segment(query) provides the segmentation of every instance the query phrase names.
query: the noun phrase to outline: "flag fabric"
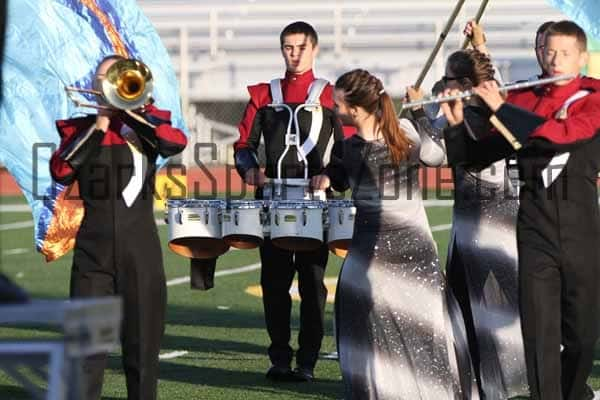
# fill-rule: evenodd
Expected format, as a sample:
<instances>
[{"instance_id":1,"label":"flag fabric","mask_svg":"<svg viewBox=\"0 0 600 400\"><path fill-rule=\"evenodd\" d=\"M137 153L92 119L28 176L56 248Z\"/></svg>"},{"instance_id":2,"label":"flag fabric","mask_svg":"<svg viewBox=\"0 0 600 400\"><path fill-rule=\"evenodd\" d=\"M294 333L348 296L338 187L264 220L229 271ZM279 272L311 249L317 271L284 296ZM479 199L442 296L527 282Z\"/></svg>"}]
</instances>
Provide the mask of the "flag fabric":
<instances>
[{"instance_id":1,"label":"flag fabric","mask_svg":"<svg viewBox=\"0 0 600 400\"><path fill-rule=\"evenodd\" d=\"M17 181L32 209L35 229L34 238L37 250L43 253L49 262L67 253L74 246L74 238L83 215L83 210L74 187L65 187L52 180L49 169L50 156L60 141L55 125L56 120L69 118L83 112L94 113L88 108L79 110L68 98L63 87L70 86L90 89L95 69L101 59L110 54L117 54L142 60L151 69L154 79L153 96L158 107L172 111L172 124L187 133L181 111L177 80L167 52L154 28L134 0L18 0L9 2L5 49L3 61L2 91L3 99L0 110L0 161Z\"/></svg>"},{"instance_id":2,"label":"flag fabric","mask_svg":"<svg viewBox=\"0 0 600 400\"><path fill-rule=\"evenodd\" d=\"M558 9L583 28L587 34L597 39L600 39L600 24L597 22L600 21L600 1L596 0L546 0L550 5Z\"/></svg>"}]
</instances>

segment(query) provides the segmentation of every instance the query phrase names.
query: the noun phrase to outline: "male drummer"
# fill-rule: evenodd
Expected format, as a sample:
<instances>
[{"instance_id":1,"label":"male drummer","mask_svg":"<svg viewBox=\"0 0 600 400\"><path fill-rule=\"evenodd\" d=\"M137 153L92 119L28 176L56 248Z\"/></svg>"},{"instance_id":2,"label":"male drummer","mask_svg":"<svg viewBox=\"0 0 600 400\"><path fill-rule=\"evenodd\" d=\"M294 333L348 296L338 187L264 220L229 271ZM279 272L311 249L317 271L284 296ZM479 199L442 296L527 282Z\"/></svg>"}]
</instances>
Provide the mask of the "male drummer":
<instances>
[{"instance_id":1,"label":"male drummer","mask_svg":"<svg viewBox=\"0 0 600 400\"><path fill-rule=\"evenodd\" d=\"M271 103L283 103L295 110L300 104L318 102L321 106L303 109L298 113L300 146L291 146L282 161L279 179L304 178L304 164L299 151L306 155L309 178L320 173L324 167L333 141L343 139L343 130L333 111L332 86L326 81L315 78L312 68L319 50L317 33L312 26L305 22L299 21L286 26L280 34L281 51L286 65L286 73L284 78L248 87L250 99L239 127L240 139L234 144L236 169L246 183L257 187L258 198L267 179L278 178L278 162L286 147L286 135L290 114L285 107L269 107ZM272 364L266 375L268 379L277 381L288 380L313 381L313 372L318 356L324 332L324 310L327 294L323 279L328 257L328 250L326 245L309 252L294 252L275 247L267 237L260 249L261 263L261 282L267 331L272 342L267 351ZM296 367L292 372L291 365L294 353L290 345L290 329L291 299L289 292L296 270L298 274L301 301L298 343L299 347L296 353ZM265 142L266 168L264 172L260 169L257 155L261 134Z\"/></svg>"}]
</instances>

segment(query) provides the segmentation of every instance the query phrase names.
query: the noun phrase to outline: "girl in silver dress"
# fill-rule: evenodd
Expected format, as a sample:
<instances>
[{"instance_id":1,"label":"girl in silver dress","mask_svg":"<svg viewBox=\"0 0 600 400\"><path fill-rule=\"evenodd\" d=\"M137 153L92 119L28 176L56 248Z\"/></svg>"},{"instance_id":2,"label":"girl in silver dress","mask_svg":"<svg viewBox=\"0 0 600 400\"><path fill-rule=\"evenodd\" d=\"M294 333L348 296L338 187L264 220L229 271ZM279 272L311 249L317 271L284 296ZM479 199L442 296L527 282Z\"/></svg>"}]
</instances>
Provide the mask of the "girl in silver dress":
<instances>
[{"instance_id":1,"label":"girl in silver dress","mask_svg":"<svg viewBox=\"0 0 600 400\"><path fill-rule=\"evenodd\" d=\"M391 98L384 90L381 81L364 70L355 70L342 75L335 84L334 97L338 114L344 123L356 126L358 133L334 148L330 163L323 174L313 178L312 187L323 189L331 187L339 191L350 189L357 210L353 240L343 266L338 286L336 314L340 360L346 399L442 400L462 398L457 372L450 322L448 317L443 274L440 270L436 248L423 205L418 176L420 164L437 165L444 161L444 149L428 136L418 132L410 121L403 119L398 122Z\"/></svg>"},{"instance_id":2,"label":"girl in silver dress","mask_svg":"<svg viewBox=\"0 0 600 400\"><path fill-rule=\"evenodd\" d=\"M517 192L508 176L505 160L501 160L482 170L453 167L454 189L454 202L451 237L449 245L446 271L448 286L460 305L464 318L470 350L481 399L502 399L528 394L528 389L518 303L518 271L516 237L516 222L518 206ZM475 50L456 51L448 58L444 79L446 90L468 90L482 82L495 79L496 74L489 57ZM465 110L465 124L471 136L476 137L489 131L488 121L491 111L477 98L471 98ZM419 119L419 123L424 130L427 121Z\"/></svg>"}]
</instances>

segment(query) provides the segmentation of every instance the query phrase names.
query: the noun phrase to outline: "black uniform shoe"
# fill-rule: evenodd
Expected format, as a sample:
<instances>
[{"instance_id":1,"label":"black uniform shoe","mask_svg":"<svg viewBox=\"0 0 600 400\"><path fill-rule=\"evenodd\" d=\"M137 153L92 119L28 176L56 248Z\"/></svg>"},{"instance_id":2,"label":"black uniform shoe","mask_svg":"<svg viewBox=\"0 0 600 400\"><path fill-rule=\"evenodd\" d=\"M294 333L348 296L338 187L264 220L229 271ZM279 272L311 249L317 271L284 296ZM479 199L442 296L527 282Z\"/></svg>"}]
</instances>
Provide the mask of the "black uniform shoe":
<instances>
[{"instance_id":1,"label":"black uniform shoe","mask_svg":"<svg viewBox=\"0 0 600 400\"><path fill-rule=\"evenodd\" d=\"M297 381L307 382L311 382L314 380L314 376L313 369L309 367L296 367L293 372L294 376L295 377Z\"/></svg>"},{"instance_id":2,"label":"black uniform shoe","mask_svg":"<svg viewBox=\"0 0 600 400\"><path fill-rule=\"evenodd\" d=\"M294 381L294 376L292 371L289 366L284 366L272 365L269 369L266 374L266 378L273 381Z\"/></svg>"}]
</instances>

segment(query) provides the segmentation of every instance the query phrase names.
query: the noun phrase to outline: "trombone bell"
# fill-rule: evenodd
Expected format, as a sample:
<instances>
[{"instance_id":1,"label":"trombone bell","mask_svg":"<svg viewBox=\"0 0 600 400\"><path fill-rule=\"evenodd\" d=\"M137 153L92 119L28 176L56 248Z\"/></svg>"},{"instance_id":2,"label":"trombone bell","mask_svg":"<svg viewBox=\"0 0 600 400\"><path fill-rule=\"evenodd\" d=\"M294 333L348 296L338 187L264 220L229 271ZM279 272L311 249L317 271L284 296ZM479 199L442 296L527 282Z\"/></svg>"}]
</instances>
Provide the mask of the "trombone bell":
<instances>
[{"instance_id":1,"label":"trombone bell","mask_svg":"<svg viewBox=\"0 0 600 400\"><path fill-rule=\"evenodd\" d=\"M101 109L109 109L132 110L142 107L149 102L152 94L153 86L153 79L152 74L148 67L140 61L131 59L116 61L108 70L105 78L100 81L100 90L87 89L83 89L72 87L65 87L68 97L79 107L87 107ZM103 99L108 105L99 105L84 103L74 98L72 92L89 93L93 94Z\"/></svg>"},{"instance_id":2,"label":"trombone bell","mask_svg":"<svg viewBox=\"0 0 600 400\"><path fill-rule=\"evenodd\" d=\"M106 73L106 77L101 83L103 96L108 103L116 108L124 110L130 110L140 108L148 103L152 94L153 84L152 74L148 67L140 61L129 59L118 61L111 66Z\"/></svg>"}]
</instances>

